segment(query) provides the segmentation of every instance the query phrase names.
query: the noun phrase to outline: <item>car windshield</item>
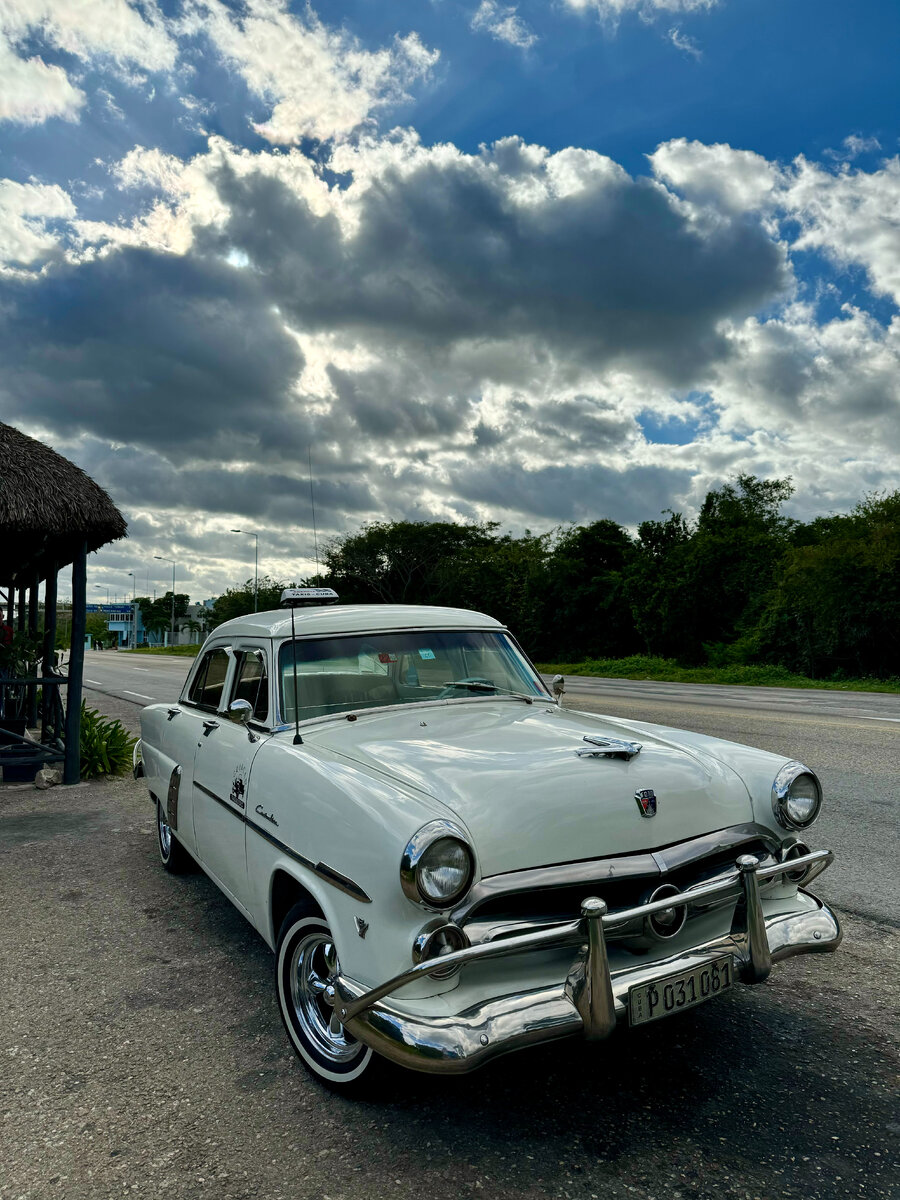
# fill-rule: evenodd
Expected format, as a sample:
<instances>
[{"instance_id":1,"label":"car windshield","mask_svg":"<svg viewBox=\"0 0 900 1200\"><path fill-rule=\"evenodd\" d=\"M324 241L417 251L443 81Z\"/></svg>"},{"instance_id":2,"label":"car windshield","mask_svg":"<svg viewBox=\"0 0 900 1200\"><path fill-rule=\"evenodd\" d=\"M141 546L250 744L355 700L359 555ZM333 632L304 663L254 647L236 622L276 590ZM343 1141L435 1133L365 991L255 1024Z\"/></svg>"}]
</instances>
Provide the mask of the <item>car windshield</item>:
<instances>
[{"instance_id":1,"label":"car windshield","mask_svg":"<svg viewBox=\"0 0 900 1200\"><path fill-rule=\"evenodd\" d=\"M547 693L540 680L506 633L474 630L394 632L290 641L281 646L279 662L280 696L285 721L304 720L358 709L442 699L515 694L547 698Z\"/></svg>"}]
</instances>

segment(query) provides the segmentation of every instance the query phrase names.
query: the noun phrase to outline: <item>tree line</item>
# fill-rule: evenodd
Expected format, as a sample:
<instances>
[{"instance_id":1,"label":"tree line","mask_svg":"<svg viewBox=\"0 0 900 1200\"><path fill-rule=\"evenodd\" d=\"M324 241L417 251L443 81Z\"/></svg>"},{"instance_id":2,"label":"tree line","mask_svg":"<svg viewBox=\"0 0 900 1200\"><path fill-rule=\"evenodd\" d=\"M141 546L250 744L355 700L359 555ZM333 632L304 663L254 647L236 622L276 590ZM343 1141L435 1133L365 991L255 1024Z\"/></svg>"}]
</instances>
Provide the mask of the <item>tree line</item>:
<instances>
[{"instance_id":1,"label":"tree line","mask_svg":"<svg viewBox=\"0 0 900 1200\"><path fill-rule=\"evenodd\" d=\"M742 475L707 493L695 521L672 509L640 524L635 535L610 519L518 536L502 532L498 523L374 522L331 541L324 556L325 573L310 582L335 588L344 603L436 604L479 609L507 623L536 661L572 662L643 654L673 659L683 665L773 664L815 678L900 676L900 492L866 497L850 513L821 516L806 523L786 516L782 509L794 490L790 481ZM227 592L216 602L212 624L253 610L253 588L251 582ZM265 577L259 584L259 609L277 607L282 583Z\"/></svg>"}]
</instances>

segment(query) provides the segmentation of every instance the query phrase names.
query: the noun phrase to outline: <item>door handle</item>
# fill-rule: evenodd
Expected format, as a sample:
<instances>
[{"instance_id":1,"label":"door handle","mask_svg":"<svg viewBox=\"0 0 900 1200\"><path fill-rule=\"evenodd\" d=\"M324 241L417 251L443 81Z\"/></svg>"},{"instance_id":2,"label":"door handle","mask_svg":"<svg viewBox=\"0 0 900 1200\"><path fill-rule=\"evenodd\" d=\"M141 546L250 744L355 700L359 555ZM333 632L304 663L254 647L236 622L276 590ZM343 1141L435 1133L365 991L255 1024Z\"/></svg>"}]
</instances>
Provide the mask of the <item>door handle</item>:
<instances>
[{"instance_id":1,"label":"door handle","mask_svg":"<svg viewBox=\"0 0 900 1200\"><path fill-rule=\"evenodd\" d=\"M204 736L208 736L210 732L211 732L219 727L219 723L214 720L203 720Z\"/></svg>"}]
</instances>

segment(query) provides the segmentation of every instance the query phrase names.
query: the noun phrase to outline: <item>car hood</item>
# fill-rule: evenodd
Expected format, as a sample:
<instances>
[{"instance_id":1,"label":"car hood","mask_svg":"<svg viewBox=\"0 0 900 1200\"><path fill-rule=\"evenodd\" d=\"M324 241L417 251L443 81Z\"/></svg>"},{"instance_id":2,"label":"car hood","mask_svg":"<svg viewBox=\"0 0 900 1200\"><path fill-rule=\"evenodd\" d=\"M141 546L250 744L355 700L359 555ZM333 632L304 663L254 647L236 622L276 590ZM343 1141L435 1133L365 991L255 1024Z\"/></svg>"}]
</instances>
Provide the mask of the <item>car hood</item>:
<instances>
[{"instance_id":1,"label":"car hood","mask_svg":"<svg viewBox=\"0 0 900 1200\"><path fill-rule=\"evenodd\" d=\"M734 771L701 748L679 744L676 731L654 732L617 719L513 701L486 699L360 715L355 722L329 722L303 735L307 746L344 757L436 799L469 829L482 876L557 863L654 849L753 819L748 791ZM630 760L577 756L575 750L586 747L585 735L639 740L643 750ZM655 817L644 817L634 793L651 788L658 798Z\"/></svg>"}]
</instances>

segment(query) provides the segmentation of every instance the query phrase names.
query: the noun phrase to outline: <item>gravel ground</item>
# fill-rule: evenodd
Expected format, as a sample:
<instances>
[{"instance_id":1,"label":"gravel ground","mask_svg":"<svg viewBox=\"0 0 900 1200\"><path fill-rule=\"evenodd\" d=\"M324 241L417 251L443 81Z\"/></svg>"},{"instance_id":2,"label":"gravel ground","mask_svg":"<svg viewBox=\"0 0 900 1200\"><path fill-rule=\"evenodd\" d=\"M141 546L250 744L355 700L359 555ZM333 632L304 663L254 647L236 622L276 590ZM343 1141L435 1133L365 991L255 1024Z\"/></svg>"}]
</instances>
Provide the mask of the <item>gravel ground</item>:
<instances>
[{"instance_id":1,"label":"gravel ground","mask_svg":"<svg viewBox=\"0 0 900 1200\"><path fill-rule=\"evenodd\" d=\"M257 1196L330 1200L469 1196L607 1198L897 1197L900 1193L897 1028L900 933L865 921L848 920L846 942L836 956L800 958L779 968L769 982L592 1048L576 1041L508 1057L469 1077L449 1079L395 1073L376 1100L348 1101L313 1082L288 1050L273 997L271 953L203 874L168 877L157 863L153 812L142 785L128 779L39 792L25 785L0 789L0 976L3 982L0 1095L0 1198L36 1200L125 1196L234 1200Z\"/></svg>"}]
</instances>

